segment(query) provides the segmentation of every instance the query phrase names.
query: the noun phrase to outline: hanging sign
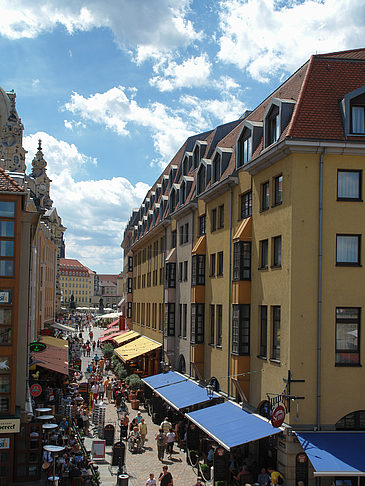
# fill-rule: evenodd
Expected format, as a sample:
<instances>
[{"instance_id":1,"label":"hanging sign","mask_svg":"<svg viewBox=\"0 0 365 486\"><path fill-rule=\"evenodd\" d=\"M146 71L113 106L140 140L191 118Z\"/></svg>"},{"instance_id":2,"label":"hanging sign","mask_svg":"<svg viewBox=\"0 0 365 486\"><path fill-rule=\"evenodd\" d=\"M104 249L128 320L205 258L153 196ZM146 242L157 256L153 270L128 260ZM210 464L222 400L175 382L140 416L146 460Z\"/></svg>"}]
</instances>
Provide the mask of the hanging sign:
<instances>
[{"instance_id":1,"label":"hanging sign","mask_svg":"<svg viewBox=\"0 0 365 486\"><path fill-rule=\"evenodd\" d=\"M272 414L271 420L273 427L275 427L277 428L281 426L284 421L286 413L284 406L280 405L276 407Z\"/></svg>"},{"instance_id":2,"label":"hanging sign","mask_svg":"<svg viewBox=\"0 0 365 486\"><path fill-rule=\"evenodd\" d=\"M30 392L31 396L35 398L41 395L42 391L42 386L40 384L36 383L34 384L32 384L30 388Z\"/></svg>"},{"instance_id":3,"label":"hanging sign","mask_svg":"<svg viewBox=\"0 0 365 486\"><path fill-rule=\"evenodd\" d=\"M38 353L44 351L47 347L48 346L44 343L40 342L33 342L29 344L30 348L30 351Z\"/></svg>"}]
</instances>

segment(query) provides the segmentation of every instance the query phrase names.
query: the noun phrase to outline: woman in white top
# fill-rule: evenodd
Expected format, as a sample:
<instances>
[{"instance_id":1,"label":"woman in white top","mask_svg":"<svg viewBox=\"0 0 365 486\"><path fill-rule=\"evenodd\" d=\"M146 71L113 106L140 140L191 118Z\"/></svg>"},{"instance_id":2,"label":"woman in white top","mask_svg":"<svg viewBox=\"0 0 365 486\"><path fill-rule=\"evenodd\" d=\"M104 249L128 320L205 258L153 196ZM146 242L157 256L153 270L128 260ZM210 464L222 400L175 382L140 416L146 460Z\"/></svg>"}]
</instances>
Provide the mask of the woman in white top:
<instances>
[{"instance_id":1,"label":"woman in white top","mask_svg":"<svg viewBox=\"0 0 365 486\"><path fill-rule=\"evenodd\" d=\"M154 474L152 473L150 473L149 478L146 482L146 486L156 486L156 481L154 477Z\"/></svg>"}]
</instances>

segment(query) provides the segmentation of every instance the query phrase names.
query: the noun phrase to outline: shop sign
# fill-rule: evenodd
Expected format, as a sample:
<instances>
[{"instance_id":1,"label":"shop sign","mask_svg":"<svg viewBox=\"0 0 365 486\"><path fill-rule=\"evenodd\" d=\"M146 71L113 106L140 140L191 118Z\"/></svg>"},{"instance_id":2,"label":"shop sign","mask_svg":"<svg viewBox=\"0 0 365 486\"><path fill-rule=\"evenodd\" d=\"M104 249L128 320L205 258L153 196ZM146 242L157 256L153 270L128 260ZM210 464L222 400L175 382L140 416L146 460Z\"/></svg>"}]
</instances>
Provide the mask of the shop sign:
<instances>
[{"instance_id":1,"label":"shop sign","mask_svg":"<svg viewBox=\"0 0 365 486\"><path fill-rule=\"evenodd\" d=\"M30 388L30 392L31 396L36 398L37 397L41 395L42 391L42 386L40 384L36 383L34 384L32 384Z\"/></svg>"},{"instance_id":2,"label":"shop sign","mask_svg":"<svg viewBox=\"0 0 365 486\"><path fill-rule=\"evenodd\" d=\"M12 302L11 295L11 290L3 290L1 291L0 292L0 304L9 304Z\"/></svg>"},{"instance_id":3,"label":"shop sign","mask_svg":"<svg viewBox=\"0 0 365 486\"><path fill-rule=\"evenodd\" d=\"M38 353L44 351L47 347L48 346L44 343L40 342L33 342L29 344L30 348L30 351Z\"/></svg>"},{"instance_id":4,"label":"shop sign","mask_svg":"<svg viewBox=\"0 0 365 486\"><path fill-rule=\"evenodd\" d=\"M227 477L228 473L228 455L225 450L221 447L218 447L215 452L213 457L214 475L214 482L221 481L225 481Z\"/></svg>"},{"instance_id":5,"label":"shop sign","mask_svg":"<svg viewBox=\"0 0 365 486\"><path fill-rule=\"evenodd\" d=\"M271 420L273 427L275 427L277 428L281 426L284 421L286 413L284 406L280 405L276 407L272 414Z\"/></svg>"},{"instance_id":6,"label":"shop sign","mask_svg":"<svg viewBox=\"0 0 365 486\"><path fill-rule=\"evenodd\" d=\"M3 419L5 420L0 420L0 434L7 433L19 433L20 429L20 419Z\"/></svg>"}]
</instances>

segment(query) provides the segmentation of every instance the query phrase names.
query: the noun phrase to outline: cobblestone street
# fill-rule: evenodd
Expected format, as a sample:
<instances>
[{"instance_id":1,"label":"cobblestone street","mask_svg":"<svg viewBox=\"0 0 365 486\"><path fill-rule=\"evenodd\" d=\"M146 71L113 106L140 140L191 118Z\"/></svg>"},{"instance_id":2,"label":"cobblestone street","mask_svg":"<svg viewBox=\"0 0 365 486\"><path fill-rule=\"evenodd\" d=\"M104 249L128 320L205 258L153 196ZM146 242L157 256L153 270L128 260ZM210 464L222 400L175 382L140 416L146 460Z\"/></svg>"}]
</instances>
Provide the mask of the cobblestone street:
<instances>
[{"instance_id":1,"label":"cobblestone street","mask_svg":"<svg viewBox=\"0 0 365 486\"><path fill-rule=\"evenodd\" d=\"M157 448L155 442L155 434L158 430L158 426L154 424L144 408L139 408L148 428L147 439L144 452L140 454L131 454L126 447L126 471L129 476L129 486L144 486L151 472L155 475L156 481L162 469L162 465L167 465L174 479L174 486L192 486L196 481L196 475L193 469L186 463L186 456L184 452L179 450L175 443L174 449L174 453L171 460L166 459L161 463L157 457ZM103 486L110 486L117 484L117 476L112 474L116 474L117 467L111 468L112 454L112 446L106 446L106 452L105 461L99 461L98 464ZM104 399L106 406L106 417L105 424L111 424L115 426L115 443L119 438L119 427L117 421L117 414L115 405ZM85 443L87 450L91 450L93 438L89 437L85 439ZM130 421L136 416L137 411L131 409L129 402L128 405ZM85 372L87 366L91 359L86 357L82 359L83 372ZM97 340L101 331L99 328L94 328L94 339ZM83 336L85 341L88 337L88 333L84 332ZM100 349L97 354L101 355ZM113 376L111 372L108 373Z\"/></svg>"}]
</instances>

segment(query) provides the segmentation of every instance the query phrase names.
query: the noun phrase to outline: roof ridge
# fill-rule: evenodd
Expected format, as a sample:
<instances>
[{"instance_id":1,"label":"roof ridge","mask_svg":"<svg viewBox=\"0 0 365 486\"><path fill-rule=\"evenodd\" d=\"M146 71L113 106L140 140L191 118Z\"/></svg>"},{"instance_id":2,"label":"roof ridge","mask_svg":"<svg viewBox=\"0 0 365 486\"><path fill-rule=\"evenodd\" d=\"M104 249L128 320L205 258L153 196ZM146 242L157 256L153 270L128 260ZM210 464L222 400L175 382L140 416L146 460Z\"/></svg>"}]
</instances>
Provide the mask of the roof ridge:
<instances>
[{"instance_id":1,"label":"roof ridge","mask_svg":"<svg viewBox=\"0 0 365 486\"><path fill-rule=\"evenodd\" d=\"M365 48L359 48L355 49L349 49L341 51L334 51L329 53L315 54L310 57L326 57L343 54L359 52L363 51L365 54Z\"/></svg>"}]
</instances>

